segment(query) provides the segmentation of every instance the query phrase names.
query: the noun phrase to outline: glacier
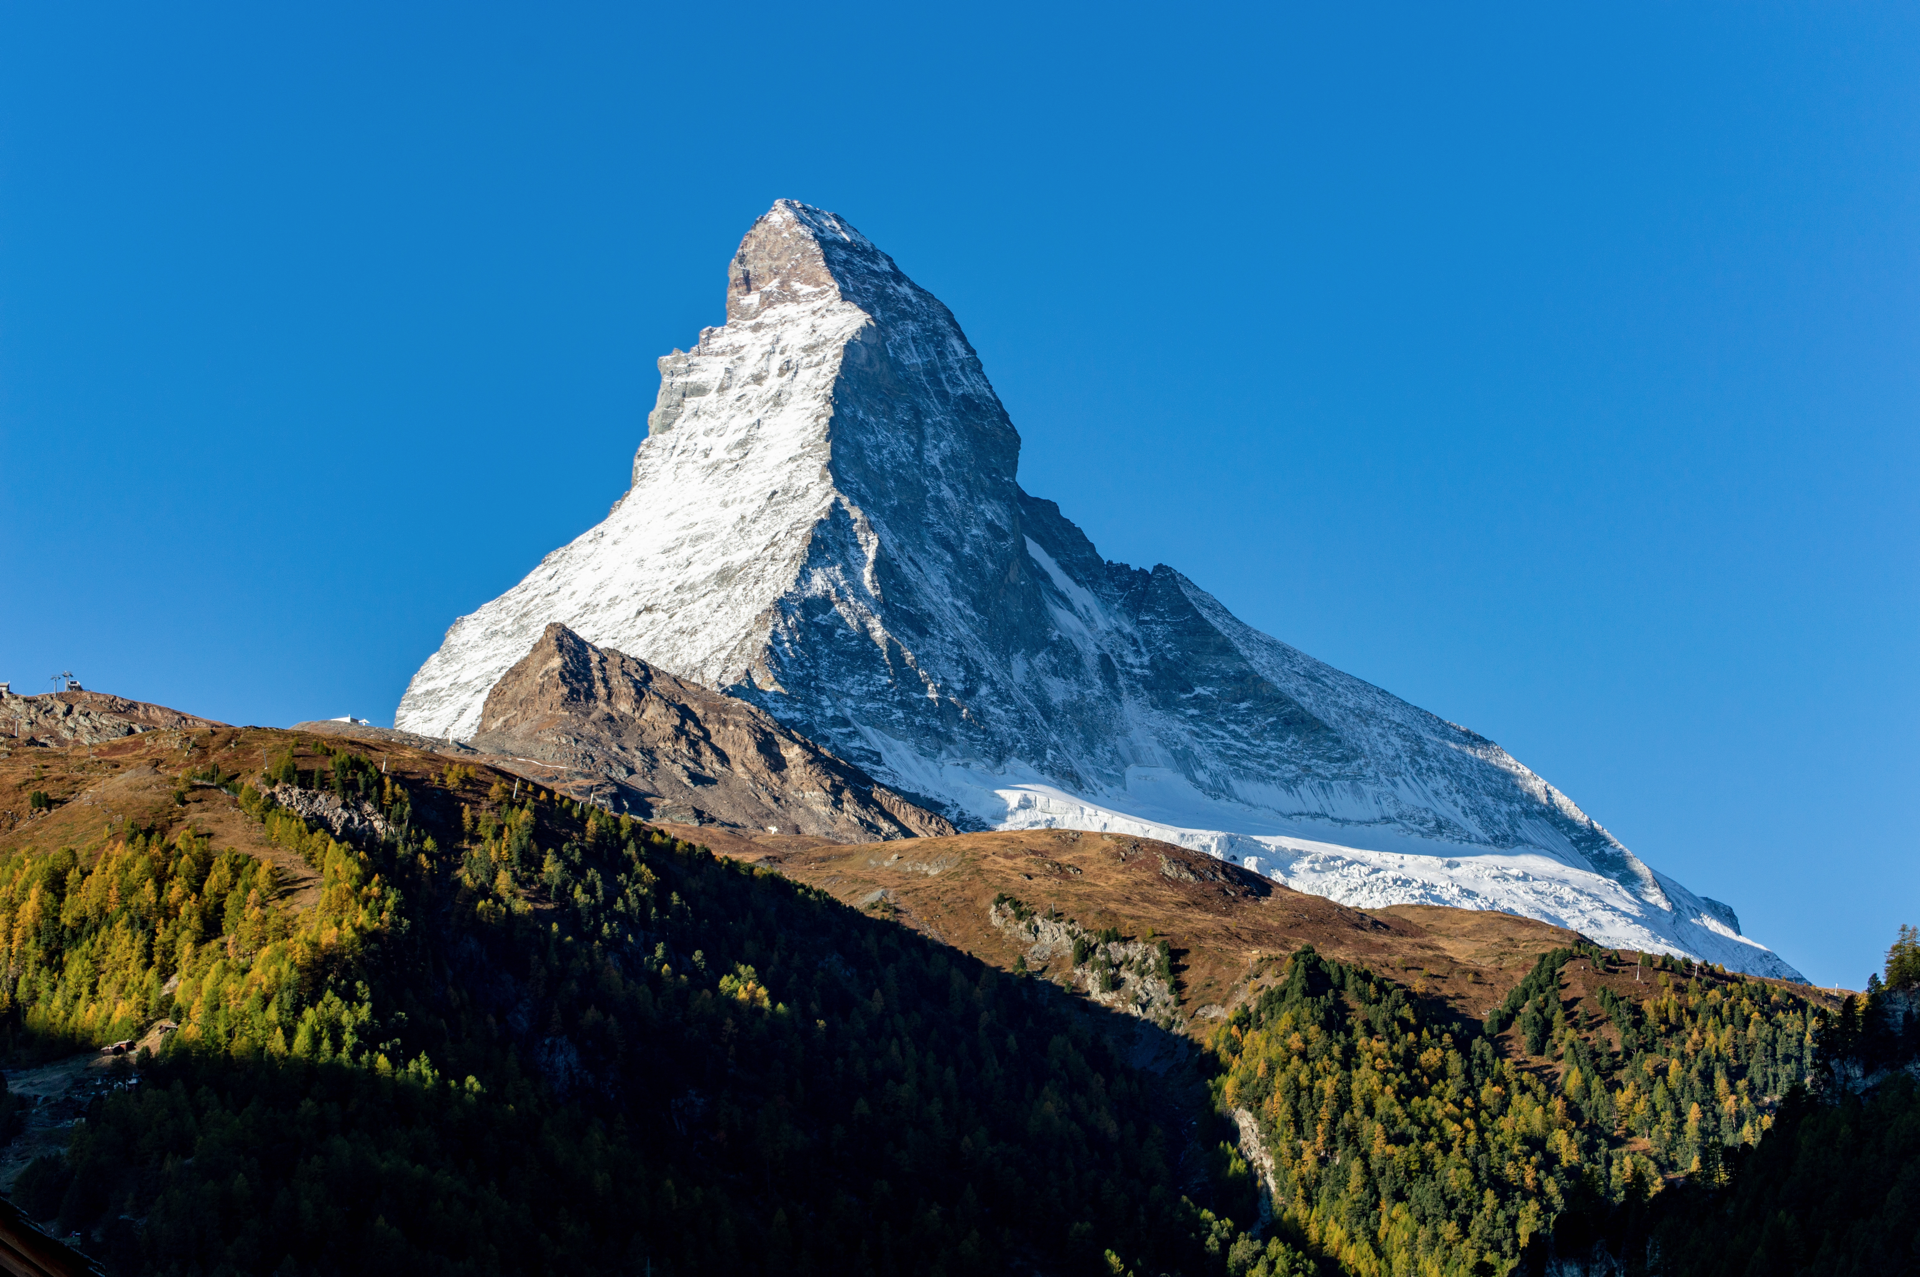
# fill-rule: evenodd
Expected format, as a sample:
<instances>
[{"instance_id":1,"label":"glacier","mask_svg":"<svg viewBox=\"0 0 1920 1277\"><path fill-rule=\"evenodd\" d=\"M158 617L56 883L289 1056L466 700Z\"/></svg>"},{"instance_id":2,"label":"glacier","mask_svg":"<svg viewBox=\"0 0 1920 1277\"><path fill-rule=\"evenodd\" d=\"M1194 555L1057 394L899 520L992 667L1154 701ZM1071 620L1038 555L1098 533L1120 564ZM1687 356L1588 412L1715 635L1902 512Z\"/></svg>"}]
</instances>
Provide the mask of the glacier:
<instances>
[{"instance_id":1,"label":"glacier","mask_svg":"<svg viewBox=\"0 0 1920 1277\"><path fill-rule=\"evenodd\" d=\"M400 729L463 739L475 734L488 692L554 622L706 687L736 695L966 828L1080 828L1160 838L1229 858L1295 888L1363 907L1413 902L1505 911L1572 928L1605 945L1681 955L1764 976L1801 979L1777 954L1742 934L1734 910L1652 870L1571 800L1493 743L1249 627L1179 571L1108 562L1053 502L1027 495L1016 482L1020 438L953 314L839 215L783 199L753 225L729 266L725 323L659 360L661 387L626 490L604 521L548 556L514 588L457 621L411 681L394 719Z\"/></svg>"}]
</instances>

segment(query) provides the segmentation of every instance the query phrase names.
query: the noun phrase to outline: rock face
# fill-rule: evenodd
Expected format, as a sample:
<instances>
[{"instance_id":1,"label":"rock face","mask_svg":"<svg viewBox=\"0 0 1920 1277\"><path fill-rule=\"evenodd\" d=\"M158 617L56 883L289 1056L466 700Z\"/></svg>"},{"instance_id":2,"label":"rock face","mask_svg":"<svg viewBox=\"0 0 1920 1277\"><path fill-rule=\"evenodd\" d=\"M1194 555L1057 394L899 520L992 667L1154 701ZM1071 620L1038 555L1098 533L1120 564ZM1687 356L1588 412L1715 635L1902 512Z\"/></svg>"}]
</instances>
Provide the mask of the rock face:
<instances>
[{"instance_id":1,"label":"rock face","mask_svg":"<svg viewBox=\"0 0 1920 1277\"><path fill-rule=\"evenodd\" d=\"M729 825L857 842L954 833L951 823L908 802L751 705L669 675L637 659L587 643L561 624L552 623L524 658L507 671L487 696L474 749L529 758L608 780L612 805L646 818Z\"/></svg>"},{"instance_id":2,"label":"rock face","mask_svg":"<svg viewBox=\"0 0 1920 1277\"><path fill-rule=\"evenodd\" d=\"M0 696L0 743L14 742L61 748L70 744L97 745L155 729L196 730L225 725L164 707L97 692L77 691L28 696L8 694Z\"/></svg>"},{"instance_id":3,"label":"rock face","mask_svg":"<svg viewBox=\"0 0 1920 1277\"><path fill-rule=\"evenodd\" d=\"M290 784L278 784L267 791L277 804L311 822L325 824L335 836L374 842L388 835L391 827L374 804L363 799L347 802L329 791L305 790Z\"/></svg>"},{"instance_id":4,"label":"rock face","mask_svg":"<svg viewBox=\"0 0 1920 1277\"><path fill-rule=\"evenodd\" d=\"M627 492L604 522L550 555L517 587L456 623L407 689L395 726L431 735L473 736L492 687L554 620L693 683L735 694L887 783L975 827L1066 826L1161 838L1230 858L1296 887L1352 904L1428 903L1510 911L1579 930L1604 943L1691 955L1761 974L1795 975L1775 954L1739 935L1730 911L1652 871L1569 799L1494 744L1249 628L1179 571L1109 563L1054 503L1027 495L1014 481L1020 440L952 314L838 215L782 200L749 231L728 271L727 324L660 360L661 387Z\"/></svg>"},{"instance_id":5,"label":"rock face","mask_svg":"<svg viewBox=\"0 0 1920 1277\"><path fill-rule=\"evenodd\" d=\"M1188 1032L1188 1020L1180 1011L1178 995L1169 973L1164 975L1155 967L1158 956L1155 946L1144 941L1104 940L1068 918L1045 915L999 899L988 906L989 923L1021 945L1030 968L1057 962L1066 986L1082 993L1092 1002L1148 1021L1173 1032ZM1198 880L1189 872L1186 880Z\"/></svg>"}]
</instances>

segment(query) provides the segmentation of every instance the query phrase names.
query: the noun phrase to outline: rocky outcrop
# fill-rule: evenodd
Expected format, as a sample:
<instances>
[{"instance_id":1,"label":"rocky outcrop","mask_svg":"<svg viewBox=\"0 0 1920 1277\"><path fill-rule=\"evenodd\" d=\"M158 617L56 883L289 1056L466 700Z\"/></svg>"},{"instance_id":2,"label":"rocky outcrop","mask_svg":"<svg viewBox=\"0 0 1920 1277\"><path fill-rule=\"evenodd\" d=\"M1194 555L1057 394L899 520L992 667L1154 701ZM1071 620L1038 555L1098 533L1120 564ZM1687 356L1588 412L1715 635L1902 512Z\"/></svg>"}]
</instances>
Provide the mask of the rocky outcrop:
<instances>
[{"instance_id":1,"label":"rocky outcrop","mask_svg":"<svg viewBox=\"0 0 1920 1277\"><path fill-rule=\"evenodd\" d=\"M313 823L325 825L335 836L358 842L379 841L391 833L391 826L375 805L363 799L345 801L330 791L302 789L283 783L273 786L267 793L278 805Z\"/></svg>"},{"instance_id":2,"label":"rocky outcrop","mask_svg":"<svg viewBox=\"0 0 1920 1277\"><path fill-rule=\"evenodd\" d=\"M164 707L97 692L73 691L30 696L0 694L0 743L42 746L97 745L153 730L197 730L226 725Z\"/></svg>"},{"instance_id":3,"label":"rocky outcrop","mask_svg":"<svg viewBox=\"0 0 1920 1277\"><path fill-rule=\"evenodd\" d=\"M1174 1033L1184 1032L1186 1025L1170 975L1161 966L1163 955L1156 946L1137 940L1103 939L1069 919L1041 914L1005 897L989 905L989 919L994 927L1024 946L1023 959L1034 969L1059 967L1069 987L1076 988L1097 1004L1137 1017Z\"/></svg>"},{"instance_id":4,"label":"rocky outcrop","mask_svg":"<svg viewBox=\"0 0 1920 1277\"><path fill-rule=\"evenodd\" d=\"M1905 987L1882 990L1857 1004L1867 1029L1866 1038L1873 1044L1863 1052L1856 1048L1829 1053L1823 1062L1826 1084L1837 1094L1864 1095L1900 1073L1920 1082L1920 989Z\"/></svg>"},{"instance_id":5,"label":"rocky outcrop","mask_svg":"<svg viewBox=\"0 0 1920 1277\"><path fill-rule=\"evenodd\" d=\"M1244 1107L1236 1107L1230 1112L1238 1131L1238 1148L1257 1178L1259 1189L1259 1211L1257 1231L1262 1231L1270 1224L1273 1217L1273 1204L1279 1194L1274 1159L1253 1113Z\"/></svg>"},{"instance_id":6,"label":"rocky outcrop","mask_svg":"<svg viewBox=\"0 0 1920 1277\"><path fill-rule=\"evenodd\" d=\"M556 622L492 688L471 746L480 751L535 760L604 780L613 806L646 818L816 836L851 842L943 835L955 832L952 824L908 801L752 705L675 677L616 650L598 648Z\"/></svg>"}]
</instances>

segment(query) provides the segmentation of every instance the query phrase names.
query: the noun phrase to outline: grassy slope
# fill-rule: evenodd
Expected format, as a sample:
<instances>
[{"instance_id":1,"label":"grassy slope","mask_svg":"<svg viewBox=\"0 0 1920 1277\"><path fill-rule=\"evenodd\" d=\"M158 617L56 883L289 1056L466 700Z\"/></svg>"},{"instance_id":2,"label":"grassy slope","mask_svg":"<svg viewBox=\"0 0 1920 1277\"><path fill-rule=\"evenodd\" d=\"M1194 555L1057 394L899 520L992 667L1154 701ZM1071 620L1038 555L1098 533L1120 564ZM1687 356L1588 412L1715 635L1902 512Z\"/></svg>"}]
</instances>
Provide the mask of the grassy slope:
<instances>
[{"instance_id":1,"label":"grassy slope","mask_svg":"<svg viewBox=\"0 0 1920 1277\"><path fill-rule=\"evenodd\" d=\"M1364 911L1295 891L1200 853L1150 840L1068 831L1021 831L849 846L801 838L667 825L678 836L701 841L719 853L769 867L855 906L878 911L1008 971L1024 950L1018 938L991 923L988 906L1002 892L1043 910L1053 908L1092 932L1112 926L1133 937L1152 932L1174 946L1176 986L1191 1035L1204 1040L1213 1023L1273 982L1273 963L1307 944L1328 957L1374 970L1424 1000L1475 1020L1483 1019L1529 973L1541 953L1577 942L1575 932L1508 914L1411 905ZM1655 995L1655 977L1628 961L1602 971L1582 957L1565 968L1567 1012L1577 1021L1600 1020L1599 989L1636 1001ZM1838 1006L1836 996L1801 986L1755 981L1797 991L1824 1008ZM1058 959L1035 972L1056 981L1070 978ZM1603 1025L1594 1031L1608 1047L1618 1047L1618 1033ZM1522 1056L1517 1030L1508 1029L1502 1043Z\"/></svg>"}]
</instances>

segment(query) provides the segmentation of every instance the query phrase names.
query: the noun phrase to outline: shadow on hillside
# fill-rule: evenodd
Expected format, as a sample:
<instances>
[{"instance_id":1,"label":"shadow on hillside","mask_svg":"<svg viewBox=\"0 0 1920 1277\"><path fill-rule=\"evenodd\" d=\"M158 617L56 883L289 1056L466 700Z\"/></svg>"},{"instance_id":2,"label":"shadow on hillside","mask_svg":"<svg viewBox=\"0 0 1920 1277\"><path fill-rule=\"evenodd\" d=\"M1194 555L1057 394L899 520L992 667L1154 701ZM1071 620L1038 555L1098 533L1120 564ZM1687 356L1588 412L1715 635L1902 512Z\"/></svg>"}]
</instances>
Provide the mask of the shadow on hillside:
<instances>
[{"instance_id":1,"label":"shadow on hillside","mask_svg":"<svg viewBox=\"0 0 1920 1277\"><path fill-rule=\"evenodd\" d=\"M40 1156L18 1178L15 1202L63 1235L75 1229L112 1270L361 1271L786 1271L862 1254L876 1271L917 1267L910 1255L975 1255L955 1270L1001 1271L1016 1253L1075 1268L1113 1248L1163 1270L1196 1263L1182 1192L1205 1203L1204 1086L1191 1043L1152 1024L1011 974L781 877L620 822L544 808L531 824L476 824L468 844L424 877L422 843L366 845L362 869L400 884L383 927L353 951L289 950L270 990L253 982L248 948L210 935L167 1009L184 1026L129 1084L88 1097L63 1156ZM58 1005L78 1005L63 981L119 979L111 967L67 962L61 946L96 955L130 916L115 903L37 955ZM460 829L449 799L423 793L413 813L452 847ZM509 898L485 889L483 868L520 883L518 864L544 866ZM301 921L320 929L357 897L331 893ZM99 862L98 873L149 873L137 856ZM153 873L181 855L156 848Z\"/></svg>"}]
</instances>

